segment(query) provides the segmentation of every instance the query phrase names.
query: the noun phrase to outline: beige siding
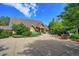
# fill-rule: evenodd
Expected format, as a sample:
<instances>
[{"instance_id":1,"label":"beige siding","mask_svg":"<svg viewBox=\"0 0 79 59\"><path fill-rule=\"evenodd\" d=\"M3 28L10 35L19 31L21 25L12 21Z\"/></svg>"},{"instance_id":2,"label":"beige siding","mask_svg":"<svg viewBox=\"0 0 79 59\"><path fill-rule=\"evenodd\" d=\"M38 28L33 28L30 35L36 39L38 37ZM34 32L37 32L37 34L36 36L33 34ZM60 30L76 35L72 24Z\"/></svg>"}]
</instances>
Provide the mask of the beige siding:
<instances>
[{"instance_id":1,"label":"beige siding","mask_svg":"<svg viewBox=\"0 0 79 59\"><path fill-rule=\"evenodd\" d=\"M32 27L30 27L30 31L35 32L35 29Z\"/></svg>"},{"instance_id":2,"label":"beige siding","mask_svg":"<svg viewBox=\"0 0 79 59\"><path fill-rule=\"evenodd\" d=\"M12 31L12 34L16 34L16 32L14 31Z\"/></svg>"}]
</instances>

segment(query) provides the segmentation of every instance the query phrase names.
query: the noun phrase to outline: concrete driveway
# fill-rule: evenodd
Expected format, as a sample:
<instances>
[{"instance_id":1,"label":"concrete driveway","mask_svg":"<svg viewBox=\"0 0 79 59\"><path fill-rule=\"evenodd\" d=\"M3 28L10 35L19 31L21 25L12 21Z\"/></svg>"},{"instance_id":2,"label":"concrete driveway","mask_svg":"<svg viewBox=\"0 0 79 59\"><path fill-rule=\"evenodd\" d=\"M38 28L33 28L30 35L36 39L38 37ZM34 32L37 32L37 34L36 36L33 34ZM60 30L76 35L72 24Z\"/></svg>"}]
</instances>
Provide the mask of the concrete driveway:
<instances>
[{"instance_id":1,"label":"concrete driveway","mask_svg":"<svg viewBox=\"0 0 79 59\"><path fill-rule=\"evenodd\" d=\"M75 42L68 40L63 40L59 38L56 36L52 36L48 34L44 34L38 37L34 37L22 38L10 38L12 37L4 39L0 39L0 55L3 56L79 56L79 44Z\"/></svg>"}]
</instances>

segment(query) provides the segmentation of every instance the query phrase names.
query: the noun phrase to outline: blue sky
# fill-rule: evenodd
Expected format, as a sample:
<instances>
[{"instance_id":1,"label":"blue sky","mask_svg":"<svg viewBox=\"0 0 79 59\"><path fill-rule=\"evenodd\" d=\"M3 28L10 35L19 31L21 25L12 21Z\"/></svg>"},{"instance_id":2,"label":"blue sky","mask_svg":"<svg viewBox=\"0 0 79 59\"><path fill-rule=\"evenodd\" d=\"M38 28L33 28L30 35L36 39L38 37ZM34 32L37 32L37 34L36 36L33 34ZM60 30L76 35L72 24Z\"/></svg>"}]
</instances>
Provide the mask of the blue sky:
<instances>
[{"instance_id":1,"label":"blue sky","mask_svg":"<svg viewBox=\"0 0 79 59\"><path fill-rule=\"evenodd\" d=\"M4 4L6 3L2 4L0 4L0 16L7 16L19 18L24 18L28 19L26 18L32 19L39 20L46 24L48 24L52 19L53 18L54 18L61 13L64 9L64 6L67 4L61 3L39 3L35 4L35 3L30 4L30 3L27 4L23 3L25 4L21 3L23 4L19 3L13 3L15 4L11 3L7 4L9 3Z\"/></svg>"}]
</instances>

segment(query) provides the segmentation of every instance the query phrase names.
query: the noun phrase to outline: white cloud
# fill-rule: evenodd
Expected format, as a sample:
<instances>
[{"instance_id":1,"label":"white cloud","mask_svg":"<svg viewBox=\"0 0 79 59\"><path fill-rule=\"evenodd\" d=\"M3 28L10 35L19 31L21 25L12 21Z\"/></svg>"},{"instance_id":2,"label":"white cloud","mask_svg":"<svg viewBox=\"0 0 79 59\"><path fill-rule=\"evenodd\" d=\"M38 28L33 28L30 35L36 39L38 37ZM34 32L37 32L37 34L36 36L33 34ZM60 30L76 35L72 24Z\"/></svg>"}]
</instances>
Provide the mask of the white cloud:
<instances>
[{"instance_id":1,"label":"white cloud","mask_svg":"<svg viewBox=\"0 0 79 59\"><path fill-rule=\"evenodd\" d=\"M30 4L26 3L22 4L23 3L4 3L2 4L7 5L15 8L23 14L28 17L30 17L34 15L35 16L36 16L37 8L38 7L37 4L33 3L28 3Z\"/></svg>"}]
</instances>

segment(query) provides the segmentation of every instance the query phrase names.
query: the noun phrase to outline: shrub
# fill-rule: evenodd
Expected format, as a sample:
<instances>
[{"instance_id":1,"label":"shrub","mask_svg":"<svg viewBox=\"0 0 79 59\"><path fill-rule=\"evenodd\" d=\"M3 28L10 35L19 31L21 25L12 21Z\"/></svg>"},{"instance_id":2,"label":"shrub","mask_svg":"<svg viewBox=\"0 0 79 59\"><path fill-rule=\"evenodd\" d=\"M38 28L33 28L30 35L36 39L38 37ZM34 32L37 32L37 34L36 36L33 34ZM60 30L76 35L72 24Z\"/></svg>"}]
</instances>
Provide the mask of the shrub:
<instances>
[{"instance_id":1,"label":"shrub","mask_svg":"<svg viewBox=\"0 0 79 59\"><path fill-rule=\"evenodd\" d=\"M4 30L0 29L0 33Z\"/></svg>"},{"instance_id":2,"label":"shrub","mask_svg":"<svg viewBox=\"0 0 79 59\"><path fill-rule=\"evenodd\" d=\"M24 36L30 36L32 33L30 31L26 31L21 34Z\"/></svg>"},{"instance_id":3,"label":"shrub","mask_svg":"<svg viewBox=\"0 0 79 59\"><path fill-rule=\"evenodd\" d=\"M78 32L77 28L72 28L74 29L70 29L69 32L74 34L77 33L78 33Z\"/></svg>"},{"instance_id":4,"label":"shrub","mask_svg":"<svg viewBox=\"0 0 79 59\"><path fill-rule=\"evenodd\" d=\"M10 36L12 36L12 31L8 31Z\"/></svg>"},{"instance_id":5,"label":"shrub","mask_svg":"<svg viewBox=\"0 0 79 59\"><path fill-rule=\"evenodd\" d=\"M79 38L79 34L73 34L72 36L71 34L71 38L73 41L77 41Z\"/></svg>"},{"instance_id":6,"label":"shrub","mask_svg":"<svg viewBox=\"0 0 79 59\"><path fill-rule=\"evenodd\" d=\"M34 37L40 35L42 34L39 32L32 32L31 38L32 37Z\"/></svg>"},{"instance_id":7,"label":"shrub","mask_svg":"<svg viewBox=\"0 0 79 59\"><path fill-rule=\"evenodd\" d=\"M12 27L12 28L16 33L16 35L24 35L26 34L23 32L27 32L27 33L31 30L23 24L14 24ZM23 33L24 33L25 34L23 34Z\"/></svg>"},{"instance_id":8,"label":"shrub","mask_svg":"<svg viewBox=\"0 0 79 59\"><path fill-rule=\"evenodd\" d=\"M57 35L61 36L61 35L63 32L55 30L53 30L49 33L53 34L57 34Z\"/></svg>"},{"instance_id":9,"label":"shrub","mask_svg":"<svg viewBox=\"0 0 79 59\"><path fill-rule=\"evenodd\" d=\"M21 35L12 35L12 37L17 38L23 38L25 36Z\"/></svg>"},{"instance_id":10,"label":"shrub","mask_svg":"<svg viewBox=\"0 0 79 59\"><path fill-rule=\"evenodd\" d=\"M6 30L1 30L0 33L0 38L6 38L10 36L10 32Z\"/></svg>"}]
</instances>

